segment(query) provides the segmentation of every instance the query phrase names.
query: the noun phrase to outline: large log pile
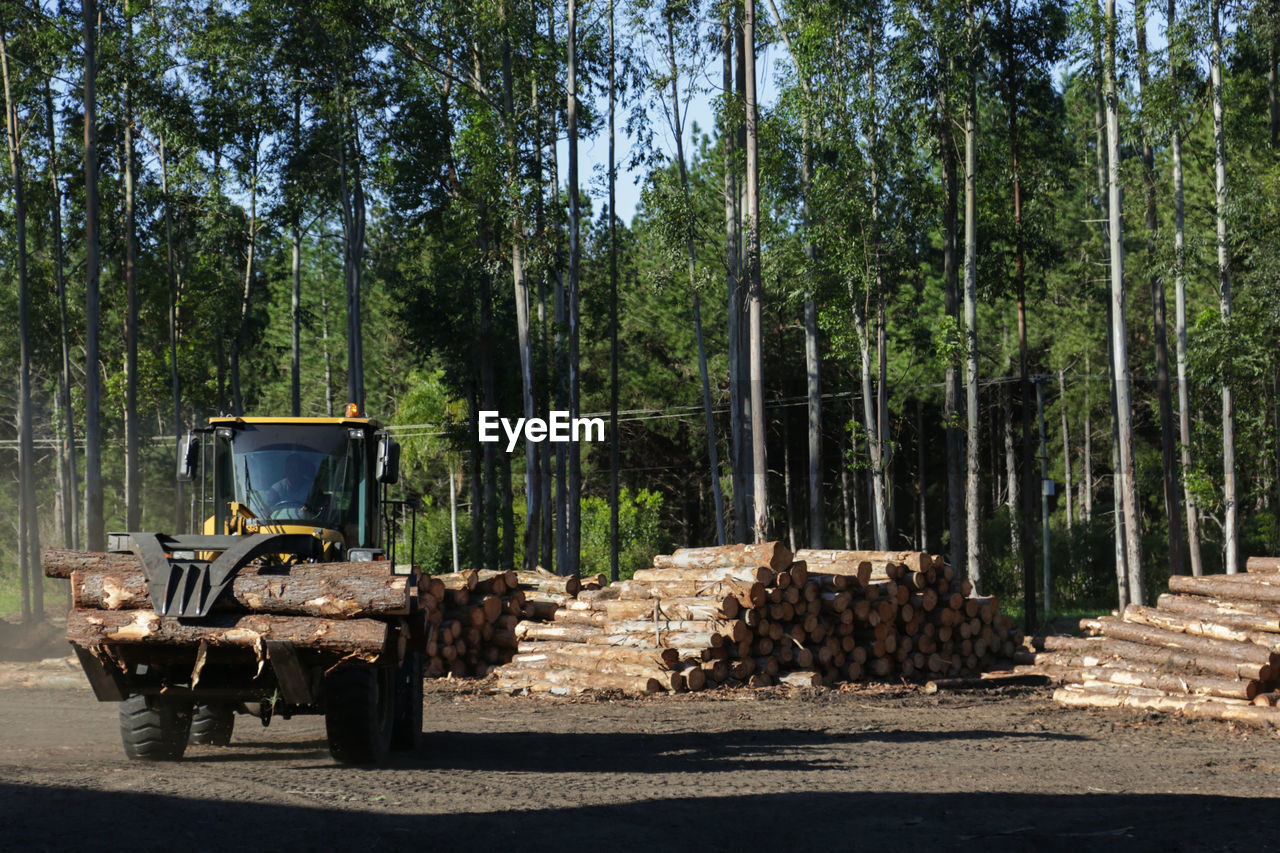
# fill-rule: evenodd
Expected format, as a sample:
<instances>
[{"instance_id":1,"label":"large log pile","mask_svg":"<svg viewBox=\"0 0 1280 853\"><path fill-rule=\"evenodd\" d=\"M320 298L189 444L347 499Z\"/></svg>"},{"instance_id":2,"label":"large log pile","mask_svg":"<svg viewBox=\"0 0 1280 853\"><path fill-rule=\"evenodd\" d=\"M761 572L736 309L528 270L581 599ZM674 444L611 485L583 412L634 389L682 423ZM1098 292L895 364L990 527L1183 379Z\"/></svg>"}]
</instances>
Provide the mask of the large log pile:
<instances>
[{"instance_id":1,"label":"large log pile","mask_svg":"<svg viewBox=\"0 0 1280 853\"><path fill-rule=\"evenodd\" d=\"M1080 621L1087 637L1045 637L1038 641L1039 653L1019 670L1041 672L1062 684L1053 695L1058 702L1075 707L1130 708L1180 712L1185 716L1280 724L1280 624L1280 558L1250 558L1246 574L1170 578L1170 592L1159 597L1156 607L1130 605L1120 614Z\"/></svg>"},{"instance_id":2,"label":"large log pile","mask_svg":"<svg viewBox=\"0 0 1280 853\"><path fill-rule=\"evenodd\" d=\"M993 598L970 598L968 585L955 579L941 558L914 552L802 551L794 555L778 543L685 549L655 558L653 568L637 571L631 580L580 593L556 608L549 623L522 622L515 627L519 653L496 673L500 689L567 694L592 689L609 689L638 694L701 689L722 684L817 686L842 681L959 674L984 670L993 659L1012 657L1020 638Z\"/></svg>"},{"instance_id":3,"label":"large log pile","mask_svg":"<svg viewBox=\"0 0 1280 853\"><path fill-rule=\"evenodd\" d=\"M47 549L43 559L45 575L70 579L73 606L68 618L66 638L73 644L102 656L123 660L145 647L153 658L159 649L173 652L173 657L201 655L213 648L237 651L261 658L266 642L291 642L322 661L359 660L374 662L399 649L391 643L418 615L420 600L416 571L395 575L387 562L300 564L287 567L252 564L241 569L215 603L214 612L204 619L192 620L159 615L153 610L144 563L134 554Z\"/></svg>"}]
</instances>

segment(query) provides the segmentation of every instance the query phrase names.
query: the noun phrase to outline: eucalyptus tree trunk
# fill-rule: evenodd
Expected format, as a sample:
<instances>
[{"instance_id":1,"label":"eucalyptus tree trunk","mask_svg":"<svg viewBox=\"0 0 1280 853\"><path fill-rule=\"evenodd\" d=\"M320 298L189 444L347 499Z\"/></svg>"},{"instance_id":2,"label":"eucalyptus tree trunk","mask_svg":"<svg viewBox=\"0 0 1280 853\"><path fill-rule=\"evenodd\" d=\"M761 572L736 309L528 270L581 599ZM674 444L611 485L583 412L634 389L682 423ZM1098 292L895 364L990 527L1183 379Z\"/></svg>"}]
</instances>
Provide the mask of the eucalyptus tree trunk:
<instances>
[{"instance_id":1,"label":"eucalyptus tree trunk","mask_svg":"<svg viewBox=\"0 0 1280 853\"><path fill-rule=\"evenodd\" d=\"M504 130L507 148L507 176L511 221L511 258L524 418L531 421L536 415L536 401L534 384L532 343L530 333L530 306L528 281L525 268L525 240L518 142L518 124L514 109L514 77L510 39L504 39L502 62ZM537 561L540 526L540 494L538 448L534 442L525 440L525 511L526 515L522 567L526 570L534 569ZM509 10L504 3L503 18L507 18Z\"/></svg>"},{"instance_id":2,"label":"eucalyptus tree trunk","mask_svg":"<svg viewBox=\"0 0 1280 853\"><path fill-rule=\"evenodd\" d=\"M1116 33L1115 0L1106 0L1106 32L1105 94L1107 113L1108 177L1108 219L1110 243L1111 303L1111 345L1114 356L1113 371L1116 389L1115 415L1119 442L1119 479L1126 534L1125 541L1130 603L1145 604L1145 597L1141 553L1141 525L1139 513L1133 443L1130 384L1125 323L1125 301L1121 174L1119 128L1119 101L1116 89Z\"/></svg>"},{"instance_id":3,"label":"eucalyptus tree trunk","mask_svg":"<svg viewBox=\"0 0 1280 853\"><path fill-rule=\"evenodd\" d=\"M141 530L139 462L139 430L137 408L138 370L137 358L139 309L136 276L137 243L135 193L135 151L133 134L132 93L127 70L122 82L124 114L123 155L124 207L124 273L126 293L125 343L125 398L124 405L126 530ZM125 16L125 68L132 68L132 25Z\"/></svg>"},{"instance_id":4,"label":"eucalyptus tree trunk","mask_svg":"<svg viewBox=\"0 0 1280 853\"><path fill-rule=\"evenodd\" d=\"M1073 491L1071 456L1071 447L1065 379L1065 369L1060 369L1058 375L1060 398L1059 396L1063 450L1065 504L1066 512L1066 525L1069 533L1072 529L1074 522Z\"/></svg>"},{"instance_id":5,"label":"eucalyptus tree trunk","mask_svg":"<svg viewBox=\"0 0 1280 853\"><path fill-rule=\"evenodd\" d=\"M1020 487L1014 441L1013 416L1009 383L1001 383L1000 398L1002 413L1002 432L1006 480L1007 482L1006 505L1009 515L1011 552L1020 563L1024 560L1023 541L1022 508L1020 500Z\"/></svg>"},{"instance_id":6,"label":"eucalyptus tree trunk","mask_svg":"<svg viewBox=\"0 0 1280 853\"><path fill-rule=\"evenodd\" d=\"M728 376L730 404L731 477L733 496L734 540L740 542L748 541L747 532L749 528L747 490L744 412L744 391L739 380L742 345L742 301L740 268L741 244L736 157L737 132L730 118L732 112L726 108L721 132L724 172L724 202L726 231L725 256L728 297ZM723 47L722 66L722 84L726 93L733 92L735 83L734 58L735 32L727 5L721 23L721 35Z\"/></svg>"},{"instance_id":7,"label":"eucalyptus tree trunk","mask_svg":"<svg viewBox=\"0 0 1280 853\"><path fill-rule=\"evenodd\" d=\"M233 410L236 416L244 415L244 400L241 379L240 358L247 341L248 324L252 306L252 290L255 266L256 232L258 228L257 211L257 191L258 171L257 140L255 139L255 153L250 159L250 211L247 234L248 240L237 332L232 341L230 356L230 367L233 403Z\"/></svg>"},{"instance_id":8,"label":"eucalyptus tree trunk","mask_svg":"<svg viewBox=\"0 0 1280 853\"><path fill-rule=\"evenodd\" d=\"M1230 326L1232 304L1228 231L1226 217L1227 198L1225 137L1222 94L1222 67L1221 0L1210 0L1211 26L1211 52L1210 71L1213 117L1215 180L1215 208L1219 302L1220 313L1224 326ZM1235 461L1234 400L1230 365L1225 365L1221 392L1222 416L1224 514L1224 566L1228 575L1239 572L1238 545L1238 510Z\"/></svg>"},{"instance_id":9,"label":"eucalyptus tree trunk","mask_svg":"<svg viewBox=\"0 0 1280 853\"><path fill-rule=\"evenodd\" d=\"M917 476L916 480L917 512L919 534L916 543L917 549L924 552L929 552L927 504L927 460L922 399L916 398L915 421L917 453Z\"/></svg>"},{"instance_id":10,"label":"eucalyptus tree trunk","mask_svg":"<svg viewBox=\"0 0 1280 853\"><path fill-rule=\"evenodd\" d=\"M761 277L759 171L755 53L755 0L745 0L743 29L744 51L746 130L746 172L748 301L752 461L753 501L753 540L764 543L768 537L767 473L763 383L762 282Z\"/></svg>"},{"instance_id":11,"label":"eucalyptus tree trunk","mask_svg":"<svg viewBox=\"0 0 1280 853\"><path fill-rule=\"evenodd\" d=\"M967 438L966 445L966 574L976 594L983 590L980 550L980 530L981 514L977 330L977 201L976 194L977 120L977 24L974 0L967 0L967 37L966 44L968 63L966 103L964 117L965 163L964 194L965 206L964 267L964 292L965 376Z\"/></svg>"},{"instance_id":12,"label":"eucalyptus tree trunk","mask_svg":"<svg viewBox=\"0 0 1280 853\"><path fill-rule=\"evenodd\" d=\"M854 318L854 326L859 342L864 430L868 441L868 450L871 469L868 473L869 494L872 517L873 547L880 551L886 548L884 529L885 531L883 479L876 474L882 470L883 459L872 378L872 371L866 301L870 295L860 296L855 292L851 292ZM854 444L856 456L856 440Z\"/></svg>"},{"instance_id":13,"label":"eucalyptus tree trunk","mask_svg":"<svg viewBox=\"0 0 1280 853\"><path fill-rule=\"evenodd\" d=\"M59 457L63 460L60 481L60 491L62 495L62 527L64 547L79 549L79 514L76 509L78 488L74 411L71 396L72 381L66 284L62 235L62 195L58 175L57 141L54 120L54 108L50 84L46 79L44 86L45 115L50 186L52 202L50 206L51 222L50 244L53 256L59 312L59 329L61 348L61 361L59 383L60 412L62 417Z\"/></svg>"},{"instance_id":14,"label":"eucalyptus tree trunk","mask_svg":"<svg viewBox=\"0 0 1280 853\"><path fill-rule=\"evenodd\" d=\"M693 313L701 382L704 418L717 539L717 544L726 544L723 498L720 483L720 468L715 433L709 377L701 314L700 297L697 291L694 224L691 219L686 228L686 243L688 282L693 301ZM668 18L667 27L668 58L671 77L672 127L675 138L678 167L683 195L687 208L692 204L686 164L683 151L683 119L679 94L679 71L674 42L674 24ZM611 255L613 280L616 284L616 255ZM612 88L609 102L612 106Z\"/></svg>"},{"instance_id":15,"label":"eucalyptus tree trunk","mask_svg":"<svg viewBox=\"0 0 1280 853\"><path fill-rule=\"evenodd\" d=\"M329 317L327 295L321 294L321 337L324 365L324 387L326 416L334 417L334 406L332 372L332 356L329 344L329 328L328 321Z\"/></svg>"},{"instance_id":16,"label":"eucalyptus tree trunk","mask_svg":"<svg viewBox=\"0 0 1280 853\"><path fill-rule=\"evenodd\" d=\"M580 279L581 269L578 138L577 62L577 0L568 0L568 64L567 81L568 185L570 195L568 320L569 324L569 403L570 419L580 417L580 358L579 353L580 321ZM581 528L580 510L581 494L581 450L576 438L568 444L569 474L567 519L568 531L568 574L579 575Z\"/></svg>"},{"instance_id":17,"label":"eucalyptus tree trunk","mask_svg":"<svg viewBox=\"0 0 1280 853\"><path fill-rule=\"evenodd\" d=\"M23 621L42 621L44 617L42 572L35 485L32 400L31 395L31 363L30 285L27 268L25 180L18 121L18 108L11 91L6 34L0 29L0 69L3 79L6 132L13 193L16 247L16 267L19 296L19 405L18 430L20 507L19 511L21 600Z\"/></svg>"},{"instance_id":18,"label":"eucalyptus tree trunk","mask_svg":"<svg viewBox=\"0 0 1280 853\"><path fill-rule=\"evenodd\" d=\"M618 430L619 389L618 384L618 319L618 274L616 190L616 145L615 108L616 96L615 13L614 0L609 0L609 157L608 172L609 194L610 334L610 581L619 581L619 513L620 489L619 482L620 454ZM708 435L712 454L713 485L715 489L718 538L718 544L725 544L723 507L719 483L719 466L715 458L715 447L710 410L705 354L702 353L701 322L695 300L695 318L697 322L704 389L704 396L707 400Z\"/></svg>"},{"instance_id":19,"label":"eucalyptus tree trunk","mask_svg":"<svg viewBox=\"0 0 1280 853\"><path fill-rule=\"evenodd\" d=\"M1115 567L1119 605L1122 610L1129 600L1126 534L1119 481L1119 434L1116 417L1115 352L1112 342L1112 303L1109 297L1106 301L1107 333L1107 367L1108 397L1111 415L1109 419L1111 434L1111 464L1113 488L1113 522ZM1101 23L1099 22L1093 45L1093 63L1095 70L1095 168L1097 203L1100 214L1104 213L1107 202L1107 171L1108 153L1106 125L1106 104L1104 96L1104 76ZM1110 258L1110 243L1106 216L1099 216L1099 228L1102 256Z\"/></svg>"},{"instance_id":20,"label":"eucalyptus tree trunk","mask_svg":"<svg viewBox=\"0 0 1280 853\"><path fill-rule=\"evenodd\" d=\"M1148 67L1146 33L1146 0L1135 0L1135 17L1139 94L1143 102L1141 116L1143 179L1146 198L1145 215L1147 231L1147 254L1153 311L1153 333L1156 361L1156 380L1161 432L1162 474L1170 553L1170 569L1173 574L1185 574L1180 498L1177 487L1177 473L1171 392L1169 374L1164 279L1158 272L1157 249L1158 224L1154 159L1150 130L1146 115L1147 109Z\"/></svg>"},{"instance_id":21,"label":"eucalyptus tree trunk","mask_svg":"<svg viewBox=\"0 0 1280 853\"><path fill-rule=\"evenodd\" d=\"M299 202L295 200L290 220L291 256L291 358L290 363L291 409L293 418L301 416L301 270L302 237L301 232ZM301 94L297 93L294 100L293 119L293 146L295 151L301 151L300 127L301 123Z\"/></svg>"},{"instance_id":22,"label":"eucalyptus tree trunk","mask_svg":"<svg viewBox=\"0 0 1280 853\"><path fill-rule=\"evenodd\" d=\"M1176 362L1178 384L1179 412L1179 438L1182 478L1190 568L1194 576L1203 576L1203 567L1199 527L1199 510L1196 498L1190 487L1191 457L1191 423L1188 379L1186 280L1185 273L1185 204L1183 184L1181 117L1176 117L1171 126L1170 143L1174 206L1174 270L1175 292ZM1175 78L1180 65L1180 49L1175 45L1170 46L1169 74ZM1167 0L1167 32L1174 33L1176 29L1176 8L1174 0Z\"/></svg>"},{"instance_id":23,"label":"eucalyptus tree trunk","mask_svg":"<svg viewBox=\"0 0 1280 853\"><path fill-rule=\"evenodd\" d=\"M178 365L178 301L179 291L173 245L172 216L168 184L167 156L164 135L160 134L157 145L161 170L161 189L165 228L166 270L168 289L167 309L171 396L176 458L180 448L184 430L182 411L180 371ZM186 482L180 479L176 479L176 501L174 523L174 533L185 533Z\"/></svg>"},{"instance_id":24,"label":"eucalyptus tree trunk","mask_svg":"<svg viewBox=\"0 0 1280 853\"><path fill-rule=\"evenodd\" d=\"M1085 373L1087 378L1084 386L1085 398L1084 404L1083 451L1083 473L1081 515L1083 521L1088 522L1092 521L1093 509L1092 431L1091 420L1091 378L1087 354Z\"/></svg>"},{"instance_id":25,"label":"eucalyptus tree trunk","mask_svg":"<svg viewBox=\"0 0 1280 853\"><path fill-rule=\"evenodd\" d=\"M824 548L825 518L822 489L821 428L822 423L820 346L816 304L813 294L808 293L805 300L806 358L808 433L809 548ZM806 251L812 259L813 246L811 241L806 240ZM807 199L804 205L808 211Z\"/></svg>"},{"instance_id":26,"label":"eucalyptus tree trunk","mask_svg":"<svg viewBox=\"0 0 1280 853\"><path fill-rule=\"evenodd\" d=\"M943 271L946 315L954 321L956 330L960 329L960 300L958 268L956 262L956 240L958 213L958 182L952 128L952 117L948 87L944 84L939 86L939 144L942 192ZM954 567L962 566L964 550L964 463L961 450L962 432L959 427L960 377L954 359L948 358L945 371L943 412L946 435L947 506L950 564ZM947 53L944 39L939 37L938 60L939 76L944 80L955 75L955 61Z\"/></svg>"},{"instance_id":27,"label":"eucalyptus tree trunk","mask_svg":"<svg viewBox=\"0 0 1280 853\"><path fill-rule=\"evenodd\" d=\"M84 115L85 227L86 313L85 358L86 394L85 522L88 549L99 551L105 550L104 498L101 467L100 378L99 366L100 272L97 114L96 82L98 58L98 19L97 0L83 0L82 11L84 42Z\"/></svg>"},{"instance_id":28,"label":"eucalyptus tree trunk","mask_svg":"<svg viewBox=\"0 0 1280 853\"><path fill-rule=\"evenodd\" d=\"M348 403L354 403L360 412L365 412L362 339L361 304L361 285L366 226L366 207L363 186L358 125L354 121L344 96L340 96L342 136L338 143L341 211L344 240L344 279L346 288L347 332ZM348 145L355 157L348 158ZM348 128L353 138L348 140Z\"/></svg>"}]
</instances>

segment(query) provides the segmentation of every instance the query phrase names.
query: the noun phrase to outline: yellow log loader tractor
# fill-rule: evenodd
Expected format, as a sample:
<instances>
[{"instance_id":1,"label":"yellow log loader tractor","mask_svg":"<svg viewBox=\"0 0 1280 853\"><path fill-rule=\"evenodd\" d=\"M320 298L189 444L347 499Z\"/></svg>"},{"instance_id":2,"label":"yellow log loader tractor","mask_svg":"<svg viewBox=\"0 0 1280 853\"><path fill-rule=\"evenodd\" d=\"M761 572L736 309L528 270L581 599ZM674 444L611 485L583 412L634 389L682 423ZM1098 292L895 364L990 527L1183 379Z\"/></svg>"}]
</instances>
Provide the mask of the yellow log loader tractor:
<instances>
[{"instance_id":1,"label":"yellow log loader tractor","mask_svg":"<svg viewBox=\"0 0 1280 853\"><path fill-rule=\"evenodd\" d=\"M74 601L67 632L98 699L117 702L125 753L136 760L180 759L188 743L225 745L230 739L236 714L255 716L265 725L277 716L324 714L330 754L341 763L377 763L393 749L415 749L421 740L424 627L416 602L416 569L398 564L385 486L398 480L399 448L385 429L350 406L340 418L214 417L180 441L177 476L190 483L193 534L110 533L107 554L83 554L109 567L104 571L71 573ZM130 571L139 591L130 599Z\"/></svg>"}]
</instances>

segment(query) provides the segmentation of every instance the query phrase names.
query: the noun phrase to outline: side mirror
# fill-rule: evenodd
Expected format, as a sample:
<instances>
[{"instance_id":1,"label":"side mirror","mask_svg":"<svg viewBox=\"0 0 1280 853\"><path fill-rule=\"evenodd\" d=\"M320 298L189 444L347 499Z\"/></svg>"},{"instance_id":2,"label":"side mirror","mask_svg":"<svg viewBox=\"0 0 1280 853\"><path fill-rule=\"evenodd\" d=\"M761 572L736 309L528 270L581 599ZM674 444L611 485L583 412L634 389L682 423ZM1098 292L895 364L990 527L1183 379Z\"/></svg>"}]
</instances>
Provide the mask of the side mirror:
<instances>
[{"instance_id":1,"label":"side mirror","mask_svg":"<svg viewBox=\"0 0 1280 853\"><path fill-rule=\"evenodd\" d=\"M379 483L394 484L398 481L399 471L400 445L388 435L382 434L379 439L376 459L375 472L376 479Z\"/></svg>"},{"instance_id":2,"label":"side mirror","mask_svg":"<svg viewBox=\"0 0 1280 853\"><path fill-rule=\"evenodd\" d=\"M197 436L189 434L181 439L178 447L176 476L179 481L191 481L195 479L199 467L200 457L200 442Z\"/></svg>"}]
</instances>

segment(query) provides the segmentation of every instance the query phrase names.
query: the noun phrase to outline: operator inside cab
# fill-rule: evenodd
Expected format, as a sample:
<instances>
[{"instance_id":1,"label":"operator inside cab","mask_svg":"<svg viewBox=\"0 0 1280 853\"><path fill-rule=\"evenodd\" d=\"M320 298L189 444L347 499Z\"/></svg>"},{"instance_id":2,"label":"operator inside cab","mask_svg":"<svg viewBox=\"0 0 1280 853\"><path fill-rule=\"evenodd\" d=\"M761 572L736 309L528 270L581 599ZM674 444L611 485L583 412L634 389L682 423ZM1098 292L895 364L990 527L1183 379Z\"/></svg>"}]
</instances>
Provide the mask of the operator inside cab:
<instances>
[{"instance_id":1,"label":"operator inside cab","mask_svg":"<svg viewBox=\"0 0 1280 853\"><path fill-rule=\"evenodd\" d=\"M274 518L283 511L300 509L308 510L307 501L314 483L315 470L300 453L294 452L287 456L285 462L285 476L272 485L266 494L266 503Z\"/></svg>"}]
</instances>

